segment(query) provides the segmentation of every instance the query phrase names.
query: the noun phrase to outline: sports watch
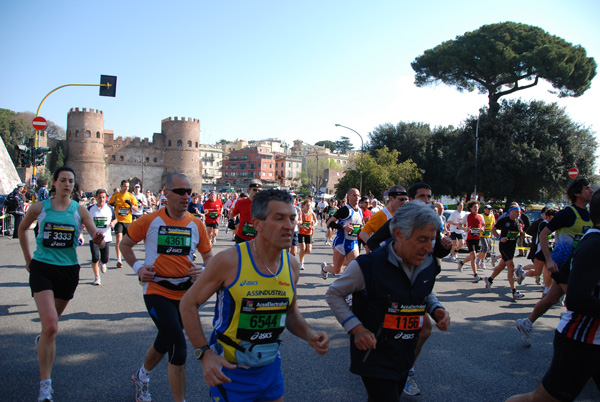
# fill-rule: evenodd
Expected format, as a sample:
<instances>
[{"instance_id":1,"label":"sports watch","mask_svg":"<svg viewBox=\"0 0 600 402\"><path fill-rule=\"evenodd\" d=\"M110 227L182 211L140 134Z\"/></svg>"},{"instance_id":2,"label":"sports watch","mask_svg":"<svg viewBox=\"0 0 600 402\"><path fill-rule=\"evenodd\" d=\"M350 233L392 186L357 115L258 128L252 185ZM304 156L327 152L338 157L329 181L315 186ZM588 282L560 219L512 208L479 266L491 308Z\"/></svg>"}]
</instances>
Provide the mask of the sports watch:
<instances>
[{"instance_id":1,"label":"sports watch","mask_svg":"<svg viewBox=\"0 0 600 402\"><path fill-rule=\"evenodd\" d=\"M194 352L196 359L201 360L204 355L206 351L210 349L210 346L206 345L195 349Z\"/></svg>"}]
</instances>

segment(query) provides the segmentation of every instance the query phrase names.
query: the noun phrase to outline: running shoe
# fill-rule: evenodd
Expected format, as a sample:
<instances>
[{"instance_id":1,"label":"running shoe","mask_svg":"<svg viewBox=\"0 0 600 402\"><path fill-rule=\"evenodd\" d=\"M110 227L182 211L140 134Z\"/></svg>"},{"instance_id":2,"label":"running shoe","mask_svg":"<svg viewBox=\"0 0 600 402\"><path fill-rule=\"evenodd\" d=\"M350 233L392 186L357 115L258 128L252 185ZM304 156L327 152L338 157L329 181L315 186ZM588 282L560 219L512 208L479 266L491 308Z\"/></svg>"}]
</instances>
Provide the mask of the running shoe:
<instances>
[{"instance_id":1,"label":"running shoe","mask_svg":"<svg viewBox=\"0 0 600 402\"><path fill-rule=\"evenodd\" d=\"M413 396L421 394L421 390L419 388L416 383L415 377L414 373L413 375L409 375L405 384L404 391L407 395Z\"/></svg>"},{"instance_id":2,"label":"running shoe","mask_svg":"<svg viewBox=\"0 0 600 402\"><path fill-rule=\"evenodd\" d=\"M95 278L95 279L93 283L94 286L100 286L101 284L101 280L99 276L98 276L96 277Z\"/></svg>"},{"instance_id":3,"label":"running shoe","mask_svg":"<svg viewBox=\"0 0 600 402\"><path fill-rule=\"evenodd\" d=\"M121 261L119 260L118 261L117 259L116 268L122 268L123 265Z\"/></svg>"},{"instance_id":4,"label":"running shoe","mask_svg":"<svg viewBox=\"0 0 600 402\"><path fill-rule=\"evenodd\" d=\"M515 270L514 276L518 284L521 285L525 277L525 273L521 264L519 264Z\"/></svg>"},{"instance_id":5,"label":"running shoe","mask_svg":"<svg viewBox=\"0 0 600 402\"><path fill-rule=\"evenodd\" d=\"M150 381L144 382L139 379L139 370L132 375L131 380L136 389L136 393L135 397L137 402L151 402L151 395L148 388Z\"/></svg>"},{"instance_id":6,"label":"running shoe","mask_svg":"<svg viewBox=\"0 0 600 402\"><path fill-rule=\"evenodd\" d=\"M497 262L497 257L494 253L491 257L491 261L493 266L496 266Z\"/></svg>"},{"instance_id":7,"label":"running shoe","mask_svg":"<svg viewBox=\"0 0 600 402\"><path fill-rule=\"evenodd\" d=\"M482 278L482 277L477 274L478 275L474 275L474 278L473 283L477 283L484 278Z\"/></svg>"},{"instance_id":8,"label":"running shoe","mask_svg":"<svg viewBox=\"0 0 600 402\"><path fill-rule=\"evenodd\" d=\"M527 328L525 323L526 319L518 319L515 323L520 335L521 340L524 346L526 347L530 347L531 345L530 335L531 327Z\"/></svg>"},{"instance_id":9,"label":"running shoe","mask_svg":"<svg viewBox=\"0 0 600 402\"><path fill-rule=\"evenodd\" d=\"M516 300L524 298L524 294L519 292L517 289L513 294L513 300Z\"/></svg>"},{"instance_id":10,"label":"running shoe","mask_svg":"<svg viewBox=\"0 0 600 402\"><path fill-rule=\"evenodd\" d=\"M484 271L485 269L485 263L483 260L479 262L478 267L477 265L478 270Z\"/></svg>"},{"instance_id":11,"label":"running shoe","mask_svg":"<svg viewBox=\"0 0 600 402\"><path fill-rule=\"evenodd\" d=\"M486 277L484 278L485 288L487 292L491 292L491 289L492 283L490 282L488 277Z\"/></svg>"},{"instance_id":12,"label":"running shoe","mask_svg":"<svg viewBox=\"0 0 600 402\"><path fill-rule=\"evenodd\" d=\"M305 270L305 268L303 264L302 264L299 269L301 270Z\"/></svg>"},{"instance_id":13,"label":"running shoe","mask_svg":"<svg viewBox=\"0 0 600 402\"><path fill-rule=\"evenodd\" d=\"M321 275L323 280L326 280L328 278L328 274L324 269L327 265L324 261L321 266Z\"/></svg>"},{"instance_id":14,"label":"running shoe","mask_svg":"<svg viewBox=\"0 0 600 402\"><path fill-rule=\"evenodd\" d=\"M52 393L54 392L52 388L51 383L48 381L44 381L40 383L40 388L38 396L38 402L53 402Z\"/></svg>"},{"instance_id":15,"label":"running shoe","mask_svg":"<svg viewBox=\"0 0 600 402\"><path fill-rule=\"evenodd\" d=\"M462 272L462 267L463 269L464 262L459 260L458 262L457 260L457 268L458 272Z\"/></svg>"},{"instance_id":16,"label":"running shoe","mask_svg":"<svg viewBox=\"0 0 600 402\"><path fill-rule=\"evenodd\" d=\"M453 254L450 255L450 260L452 261L456 261L456 256Z\"/></svg>"},{"instance_id":17,"label":"running shoe","mask_svg":"<svg viewBox=\"0 0 600 402\"><path fill-rule=\"evenodd\" d=\"M535 276L535 281L536 285L541 285L541 280L540 276Z\"/></svg>"},{"instance_id":18,"label":"running shoe","mask_svg":"<svg viewBox=\"0 0 600 402\"><path fill-rule=\"evenodd\" d=\"M105 264L100 264L101 271L102 273L106 273L107 271L107 265Z\"/></svg>"}]
</instances>

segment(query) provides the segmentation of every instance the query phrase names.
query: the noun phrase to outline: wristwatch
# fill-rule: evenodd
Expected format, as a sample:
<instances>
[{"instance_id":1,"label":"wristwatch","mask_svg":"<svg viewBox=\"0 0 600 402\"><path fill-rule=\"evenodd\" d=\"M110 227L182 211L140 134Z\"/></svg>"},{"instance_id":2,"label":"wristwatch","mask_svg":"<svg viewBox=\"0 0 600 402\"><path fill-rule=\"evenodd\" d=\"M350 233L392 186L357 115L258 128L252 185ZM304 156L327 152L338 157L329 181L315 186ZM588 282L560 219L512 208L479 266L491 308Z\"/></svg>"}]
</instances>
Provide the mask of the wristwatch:
<instances>
[{"instance_id":1,"label":"wristwatch","mask_svg":"<svg viewBox=\"0 0 600 402\"><path fill-rule=\"evenodd\" d=\"M194 352L196 359L201 360L204 355L206 351L210 349L210 346L206 345L195 349Z\"/></svg>"}]
</instances>

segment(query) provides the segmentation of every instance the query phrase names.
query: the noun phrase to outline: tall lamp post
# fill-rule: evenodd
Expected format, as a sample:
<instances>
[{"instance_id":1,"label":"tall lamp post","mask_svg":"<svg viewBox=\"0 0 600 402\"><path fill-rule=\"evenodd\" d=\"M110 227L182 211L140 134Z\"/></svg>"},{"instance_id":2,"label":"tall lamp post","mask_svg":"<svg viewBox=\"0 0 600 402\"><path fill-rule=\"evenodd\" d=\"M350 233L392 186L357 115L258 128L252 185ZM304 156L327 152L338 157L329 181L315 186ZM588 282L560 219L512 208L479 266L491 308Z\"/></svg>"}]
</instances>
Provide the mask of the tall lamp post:
<instances>
[{"instance_id":1,"label":"tall lamp post","mask_svg":"<svg viewBox=\"0 0 600 402\"><path fill-rule=\"evenodd\" d=\"M360 137L361 141L361 152L360 173L360 186L359 191L362 196L362 186L363 166L364 142L362 136L355 130L351 128L341 125L336 123L335 126L345 128L352 131L358 135Z\"/></svg>"}]
</instances>

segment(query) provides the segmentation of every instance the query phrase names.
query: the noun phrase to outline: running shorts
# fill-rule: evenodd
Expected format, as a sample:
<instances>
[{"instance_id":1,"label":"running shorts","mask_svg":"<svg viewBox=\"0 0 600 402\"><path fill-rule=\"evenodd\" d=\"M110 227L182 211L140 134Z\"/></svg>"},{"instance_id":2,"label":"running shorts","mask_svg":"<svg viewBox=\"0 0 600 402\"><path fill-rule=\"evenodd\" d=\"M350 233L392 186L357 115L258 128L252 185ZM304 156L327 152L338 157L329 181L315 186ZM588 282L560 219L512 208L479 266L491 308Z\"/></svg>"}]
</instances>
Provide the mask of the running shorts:
<instances>
[{"instance_id":1,"label":"running shorts","mask_svg":"<svg viewBox=\"0 0 600 402\"><path fill-rule=\"evenodd\" d=\"M53 290L55 298L66 300L72 300L79 281L80 264L66 266L62 266L44 263L33 259L29 265L30 271L29 282L32 295L45 290Z\"/></svg>"}]
</instances>

